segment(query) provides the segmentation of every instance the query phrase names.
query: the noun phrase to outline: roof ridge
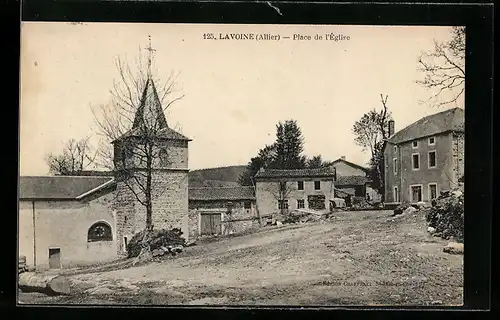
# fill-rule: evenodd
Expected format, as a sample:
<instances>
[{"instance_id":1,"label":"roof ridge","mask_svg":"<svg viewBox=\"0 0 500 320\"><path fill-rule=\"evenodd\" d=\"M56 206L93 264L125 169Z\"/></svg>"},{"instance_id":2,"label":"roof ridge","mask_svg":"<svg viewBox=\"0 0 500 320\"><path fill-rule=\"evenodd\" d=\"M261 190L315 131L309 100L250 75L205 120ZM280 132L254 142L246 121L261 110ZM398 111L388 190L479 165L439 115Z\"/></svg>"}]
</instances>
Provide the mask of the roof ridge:
<instances>
[{"instance_id":1,"label":"roof ridge","mask_svg":"<svg viewBox=\"0 0 500 320\"><path fill-rule=\"evenodd\" d=\"M188 189L226 189L243 188L252 188L252 186L227 186L225 187L197 187L189 188L188 186Z\"/></svg>"},{"instance_id":2,"label":"roof ridge","mask_svg":"<svg viewBox=\"0 0 500 320\"><path fill-rule=\"evenodd\" d=\"M448 112L456 112L458 108L459 109L462 109L458 107L454 107L452 108L446 109L442 111L435 113L427 115L422 118L416 121L419 121L426 118L435 116Z\"/></svg>"},{"instance_id":3,"label":"roof ridge","mask_svg":"<svg viewBox=\"0 0 500 320\"><path fill-rule=\"evenodd\" d=\"M197 169L193 169L193 171L197 171L208 170L218 169L234 167L245 167L248 165L244 164L240 164L236 165L230 165L217 167L203 168Z\"/></svg>"},{"instance_id":4,"label":"roof ridge","mask_svg":"<svg viewBox=\"0 0 500 320\"><path fill-rule=\"evenodd\" d=\"M464 109L457 107L449 108L436 113L430 114L422 117L414 121L396 132L388 138L388 141L392 143L400 143L418 138L424 137L428 135L432 135L456 130L455 123L464 117ZM408 136L413 137L409 140Z\"/></svg>"},{"instance_id":5,"label":"roof ridge","mask_svg":"<svg viewBox=\"0 0 500 320\"><path fill-rule=\"evenodd\" d=\"M272 168L264 169L267 171L273 170L278 171L282 171L299 170L315 170L328 169L331 167L329 166L324 166L326 167L312 168L296 168L290 169Z\"/></svg>"},{"instance_id":6,"label":"roof ridge","mask_svg":"<svg viewBox=\"0 0 500 320\"><path fill-rule=\"evenodd\" d=\"M19 178L106 178L111 179L115 178L113 176L99 175L86 176L84 175L20 175Z\"/></svg>"},{"instance_id":7,"label":"roof ridge","mask_svg":"<svg viewBox=\"0 0 500 320\"><path fill-rule=\"evenodd\" d=\"M436 113L430 114L416 120L394 134L394 135L408 127L413 125L420 121L422 121L431 117L437 116L447 112L454 112L458 109L462 110L462 109L458 107L454 107Z\"/></svg>"}]
</instances>

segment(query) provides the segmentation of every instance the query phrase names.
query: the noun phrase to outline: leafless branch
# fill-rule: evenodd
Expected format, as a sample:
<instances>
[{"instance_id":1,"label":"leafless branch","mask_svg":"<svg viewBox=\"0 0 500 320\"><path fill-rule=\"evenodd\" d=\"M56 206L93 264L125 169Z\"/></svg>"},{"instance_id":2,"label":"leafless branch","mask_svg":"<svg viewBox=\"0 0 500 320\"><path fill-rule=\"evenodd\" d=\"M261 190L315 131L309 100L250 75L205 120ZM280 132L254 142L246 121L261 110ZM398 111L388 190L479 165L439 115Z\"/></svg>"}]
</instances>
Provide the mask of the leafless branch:
<instances>
[{"instance_id":1,"label":"leafless branch","mask_svg":"<svg viewBox=\"0 0 500 320\"><path fill-rule=\"evenodd\" d=\"M136 60L135 70L129 63L119 57L115 59L115 66L118 74L117 79L113 81L110 92L111 99L110 103L91 108L95 121L97 135L102 138L96 156L96 161L108 167L112 165L119 178L131 191L140 204L146 207L146 224L148 228L152 226L152 200L166 189L163 182L153 177L154 170L158 167L166 167L170 165L169 154L170 145L163 139L158 138L163 132L162 122L156 117L151 117L151 113L146 111L142 113L143 119L135 119L141 113L137 113L142 103L146 103L145 108L156 108L157 106L147 104L155 102L152 96L143 97L149 75L144 71L148 68L143 63L141 51ZM163 112L174 103L182 99L184 95L171 97L177 77L172 72L164 78L166 82L156 88L160 102L165 101L160 108ZM115 141L115 150L111 149L111 141ZM155 84L163 83L158 79ZM151 79L157 79L153 74ZM154 94L152 91L147 94Z\"/></svg>"},{"instance_id":2,"label":"leafless branch","mask_svg":"<svg viewBox=\"0 0 500 320\"><path fill-rule=\"evenodd\" d=\"M429 52L423 52L418 60L417 70L421 72L424 76L424 79L415 81L425 88L438 90L431 94L428 100L419 101L422 103L427 103L433 101L433 106L442 106L456 101L464 94L465 70L465 27L454 27L451 34L452 36L451 40L442 42L434 41L434 50ZM453 97L439 102L440 98L445 92L449 92ZM458 92L454 91L455 88L460 88Z\"/></svg>"}]
</instances>

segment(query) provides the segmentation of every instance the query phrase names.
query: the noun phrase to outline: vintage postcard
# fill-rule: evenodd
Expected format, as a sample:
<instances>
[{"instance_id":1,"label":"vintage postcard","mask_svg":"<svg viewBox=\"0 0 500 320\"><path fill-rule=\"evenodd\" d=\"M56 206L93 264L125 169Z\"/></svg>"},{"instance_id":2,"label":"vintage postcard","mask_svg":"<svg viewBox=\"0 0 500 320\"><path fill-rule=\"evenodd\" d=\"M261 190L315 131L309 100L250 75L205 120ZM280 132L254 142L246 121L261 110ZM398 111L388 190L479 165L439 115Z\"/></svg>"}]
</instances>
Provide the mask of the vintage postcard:
<instances>
[{"instance_id":1,"label":"vintage postcard","mask_svg":"<svg viewBox=\"0 0 500 320\"><path fill-rule=\"evenodd\" d=\"M20 162L18 251L19 255L18 304L78 305L289 306L457 306L463 305L465 28L455 26L265 25L25 22L21 28Z\"/></svg>"}]
</instances>

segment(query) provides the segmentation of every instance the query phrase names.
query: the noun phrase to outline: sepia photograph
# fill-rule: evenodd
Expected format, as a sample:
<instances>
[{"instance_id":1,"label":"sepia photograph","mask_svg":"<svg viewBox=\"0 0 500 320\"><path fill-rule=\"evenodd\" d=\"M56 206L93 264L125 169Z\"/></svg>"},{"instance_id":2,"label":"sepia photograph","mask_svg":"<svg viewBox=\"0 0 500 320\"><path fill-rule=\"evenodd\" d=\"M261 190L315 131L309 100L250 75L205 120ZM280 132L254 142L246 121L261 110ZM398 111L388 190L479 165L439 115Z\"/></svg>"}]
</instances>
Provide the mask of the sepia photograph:
<instances>
[{"instance_id":1,"label":"sepia photograph","mask_svg":"<svg viewBox=\"0 0 500 320\"><path fill-rule=\"evenodd\" d=\"M348 25L54 22L22 22L21 27L20 72L18 225L18 305L220 306L365 306L462 306L464 302L464 214L465 26L408 26Z\"/></svg>"}]
</instances>

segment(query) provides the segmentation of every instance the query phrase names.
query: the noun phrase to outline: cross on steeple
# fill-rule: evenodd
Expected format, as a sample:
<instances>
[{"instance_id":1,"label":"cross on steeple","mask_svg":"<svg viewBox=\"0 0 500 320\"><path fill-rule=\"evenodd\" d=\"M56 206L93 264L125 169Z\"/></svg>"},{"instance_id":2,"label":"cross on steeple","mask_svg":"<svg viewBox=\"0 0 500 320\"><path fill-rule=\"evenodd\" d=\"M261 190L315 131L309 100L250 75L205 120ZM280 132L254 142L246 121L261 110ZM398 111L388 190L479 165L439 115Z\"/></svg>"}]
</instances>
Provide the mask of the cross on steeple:
<instances>
[{"instance_id":1,"label":"cross on steeple","mask_svg":"<svg viewBox=\"0 0 500 320\"><path fill-rule=\"evenodd\" d=\"M151 37L152 36L148 35L149 41L149 46L145 49L149 52L148 57L148 78L152 77L151 76L151 70L152 58L153 52L157 51L155 50L157 49L153 49L151 45Z\"/></svg>"}]
</instances>

